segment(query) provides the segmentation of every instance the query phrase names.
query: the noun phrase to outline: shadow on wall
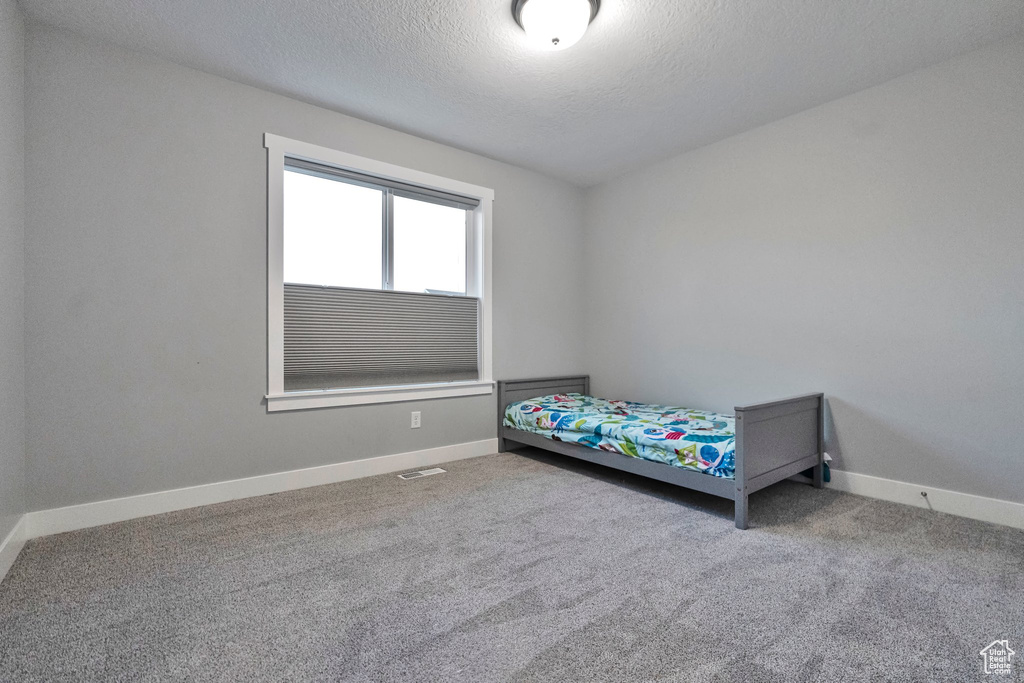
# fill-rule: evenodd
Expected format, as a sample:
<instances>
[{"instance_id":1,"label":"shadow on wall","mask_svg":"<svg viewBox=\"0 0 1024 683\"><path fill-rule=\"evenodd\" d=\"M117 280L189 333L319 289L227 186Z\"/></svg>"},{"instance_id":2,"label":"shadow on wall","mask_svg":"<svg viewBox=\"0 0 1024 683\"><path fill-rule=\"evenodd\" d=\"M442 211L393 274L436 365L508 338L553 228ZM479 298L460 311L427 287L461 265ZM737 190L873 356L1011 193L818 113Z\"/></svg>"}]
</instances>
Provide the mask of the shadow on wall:
<instances>
[{"instance_id":1,"label":"shadow on wall","mask_svg":"<svg viewBox=\"0 0 1024 683\"><path fill-rule=\"evenodd\" d=\"M826 398L825 425L826 450L832 458L831 465L834 469L852 473L871 473L875 476L903 482L976 494L991 487L992 482L982 480L986 473L970 466L975 459L968 452L954 453L935 447L943 438L943 434L934 434L934 439L930 442L909 435L900 428L894 415L872 413L841 399ZM951 423L950 430L959 429ZM984 448L984 444L979 442L977 447Z\"/></svg>"},{"instance_id":2,"label":"shadow on wall","mask_svg":"<svg viewBox=\"0 0 1024 683\"><path fill-rule=\"evenodd\" d=\"M832 406L833 399L826 397L825 401L824 412L825 452L831 456L832 460L830 466L840 470L844 469L842 451L836 428Z\"/></svg>"}]
</instances>

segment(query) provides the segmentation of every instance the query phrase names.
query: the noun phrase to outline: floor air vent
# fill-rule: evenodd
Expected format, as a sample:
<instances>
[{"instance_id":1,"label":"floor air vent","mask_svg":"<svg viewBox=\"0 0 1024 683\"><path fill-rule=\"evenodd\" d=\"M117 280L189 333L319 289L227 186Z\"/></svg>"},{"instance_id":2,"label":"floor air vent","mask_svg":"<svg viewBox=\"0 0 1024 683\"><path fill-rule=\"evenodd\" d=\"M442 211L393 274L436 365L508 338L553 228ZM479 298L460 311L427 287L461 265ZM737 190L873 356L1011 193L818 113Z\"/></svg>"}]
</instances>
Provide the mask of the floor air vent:
<instances>
[{"instance_id":1,"label":"floor air vent","mask_svg":"<svg viewBox=\"0 0 1024 683\"><path fill-rule=\"evenodd\" d=\"M446 470L439 468L434 468L432 469L422 470L398 475L398 478L405 480L409 480L446 472Z\"/></svg>"}]
</instances>

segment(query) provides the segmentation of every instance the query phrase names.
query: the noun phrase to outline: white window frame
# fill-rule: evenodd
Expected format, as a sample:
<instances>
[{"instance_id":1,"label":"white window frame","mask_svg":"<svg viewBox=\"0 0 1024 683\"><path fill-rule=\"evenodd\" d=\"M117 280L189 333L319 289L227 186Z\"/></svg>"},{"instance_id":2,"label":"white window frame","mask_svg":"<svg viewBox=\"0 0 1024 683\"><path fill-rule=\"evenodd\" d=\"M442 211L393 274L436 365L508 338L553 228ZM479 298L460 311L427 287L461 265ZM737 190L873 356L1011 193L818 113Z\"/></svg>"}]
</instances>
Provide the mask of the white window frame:
<instances>
[{"instance_id":1,"label":"white window frame","mask_svg":"<svg viewBox=\"0 0 1024 683\"><path fill-rule=\"evenodd\" d=\"M266 399L269 412L337 406L345 406L491 394L494 386L492 371L491 249L491 222L494 193L491 189L267 133L263 141L267 152L267 298L268 306L267 341L268 379ZM479 341L479 362L480 376L479 380L421 384L294 391L284 391L284 290L283 267L284 223L284 173L286 157L301 159L368 175L475 199L480 203L470 213L471 229L467 237L468 246L466 296L480 298Z\"/></svg>"}]
</instances>

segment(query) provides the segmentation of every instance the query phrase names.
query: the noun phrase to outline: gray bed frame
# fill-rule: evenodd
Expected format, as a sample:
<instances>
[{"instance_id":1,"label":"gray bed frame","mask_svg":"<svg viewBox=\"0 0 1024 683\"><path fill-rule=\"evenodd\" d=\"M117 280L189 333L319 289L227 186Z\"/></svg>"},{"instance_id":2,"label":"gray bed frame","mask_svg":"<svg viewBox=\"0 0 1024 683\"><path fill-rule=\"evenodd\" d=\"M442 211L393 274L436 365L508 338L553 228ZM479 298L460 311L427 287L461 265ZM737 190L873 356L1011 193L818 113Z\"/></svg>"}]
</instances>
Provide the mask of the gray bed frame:
<instances>
[{"instance_id":1,"label":"gray bed frame","mask_svg":"<svg viewBox=\"0 0 1024 683\"><path fill-rule=\"evenodd\" d=\"M504 425L504 414L508 404L554 393L590 393L589 375L498 381L498 425L499 453L523 446L530 446L550 451L735 501L735 526L740 529L748 529L748 498L750 494L808 469L813 469L812 485L821 489L824 440L824 395L817 393L752 405L736 406L735 479L725 479L691 470L562 441L557 441Z\"/></svg>"}]
</instances>

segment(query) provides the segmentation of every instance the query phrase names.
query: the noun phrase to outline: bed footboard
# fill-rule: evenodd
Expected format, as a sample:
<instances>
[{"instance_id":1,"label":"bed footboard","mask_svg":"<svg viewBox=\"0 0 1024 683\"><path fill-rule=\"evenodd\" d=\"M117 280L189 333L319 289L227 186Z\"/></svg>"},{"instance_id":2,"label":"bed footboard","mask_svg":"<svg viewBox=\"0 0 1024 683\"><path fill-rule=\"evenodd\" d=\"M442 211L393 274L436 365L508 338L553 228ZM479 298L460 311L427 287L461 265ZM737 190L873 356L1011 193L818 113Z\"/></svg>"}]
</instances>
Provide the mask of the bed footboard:
<instances>
[{"instance_id":1,"label":"bed footboard","mask_svg":"<svg viewBox=\"0 0 1024 683\"><path fill-rule=\"evenodd\" d=\"M752 405L736 407L736 468L735 521L737 528L747 529L747 499L749 494L790 477L807 469L813 469L813 486L822 488L824 437L824 394L818 393Z\"/></svg>"}]
</instances>

